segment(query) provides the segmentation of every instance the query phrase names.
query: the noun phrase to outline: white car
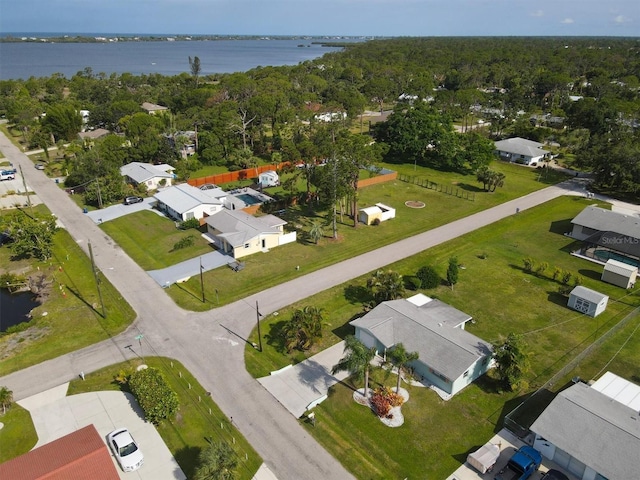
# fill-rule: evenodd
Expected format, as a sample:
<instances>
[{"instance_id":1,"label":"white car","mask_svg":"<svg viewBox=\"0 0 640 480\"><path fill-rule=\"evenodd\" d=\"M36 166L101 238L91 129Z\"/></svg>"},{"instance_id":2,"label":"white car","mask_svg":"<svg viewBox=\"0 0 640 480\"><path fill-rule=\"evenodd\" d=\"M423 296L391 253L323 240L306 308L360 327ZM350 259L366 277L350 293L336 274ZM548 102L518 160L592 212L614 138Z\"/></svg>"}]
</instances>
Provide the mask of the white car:
<instances>
[{"instance_id":1,"label":"white car","mask_svg":"<svg viewBox=\"0 0 640 480\"><path fill-rule=\"evenodd\" d=\"M129 432L126 428L121 428L112 432L107 435L107 442L112 452L123 471L128 472L136 470L142 466L144 461L143 455L137 444Z\"/></svg>"}]
</instances>

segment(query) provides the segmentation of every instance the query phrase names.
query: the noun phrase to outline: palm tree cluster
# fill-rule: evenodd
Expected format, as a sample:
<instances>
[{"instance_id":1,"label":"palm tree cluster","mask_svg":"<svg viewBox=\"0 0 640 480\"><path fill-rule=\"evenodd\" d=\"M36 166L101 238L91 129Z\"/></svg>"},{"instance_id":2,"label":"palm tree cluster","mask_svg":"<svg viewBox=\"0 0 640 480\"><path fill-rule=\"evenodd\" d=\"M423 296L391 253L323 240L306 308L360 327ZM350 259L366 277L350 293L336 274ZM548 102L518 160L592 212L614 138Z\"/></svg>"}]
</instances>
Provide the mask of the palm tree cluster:
<instances>
[{"instance_id":1,"label":"palm tree cluster","mask_svg":"<svg viewBox=\"0 0 640 480\"><path fill-rule=\"evenodd\" d=\"M346 370L351 375L353 380L362 380L364 377L364 397L368 398L369 375L371 370L371 363L376 355L376 351L374 347L369 348L356 337L350 335L345 338L344 356L333 368L331 373L335 374Z\"/></svg>"},{"instance_id":2,"label":"palm tree cluster","mask_svg":"<svg viewBox=\"0 0 640 480\"><path fill-rule=\"evenodd\" d=\"M486 191L493 192L499 187L504 186L505 175L503 173L494 171L486 166L482 166L477 170L476 175L477 180L483 184L483 189Z\"/></svg>"},{"instance_id":3,"label":"palm tree cluster","mask_svg":"<svg viewBox=\"0 0 640 480\"><path fill-rule=\"evenodd\" d=\"M376 304L386 301L394 300L403 297L405 290L404 284L402 276L398 273L390 270L386 271L382 270L378 270L367 281L367 287L371 292Z\"/></svg>"},{"instance_id":4,"label":"palm tree cluster","mask_svg":"<svg viewBox=\"0 0 640 480\"><path fill-rule=\"evenodd\" d=\"M322 328L324 320L324 313L323 309L311 306L305 306L304 308L296 310L289 321L284 326L282 332L285 343L285 347L288 353L296 349L304 351L310 349L317 340L322 337Z\"/></svg>"}]
</instances>

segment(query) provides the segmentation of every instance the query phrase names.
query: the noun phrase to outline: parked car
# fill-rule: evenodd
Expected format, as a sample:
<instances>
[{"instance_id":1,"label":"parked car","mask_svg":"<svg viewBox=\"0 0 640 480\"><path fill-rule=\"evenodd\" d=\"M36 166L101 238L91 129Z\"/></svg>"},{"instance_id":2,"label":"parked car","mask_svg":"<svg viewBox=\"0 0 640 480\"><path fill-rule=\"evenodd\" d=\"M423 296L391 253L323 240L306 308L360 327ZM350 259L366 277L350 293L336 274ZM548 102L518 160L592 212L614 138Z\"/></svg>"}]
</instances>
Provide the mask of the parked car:
<instances>
[{"instance_id":1,"label":"parked car","mask_svg":"<svg viewBox=\"0 0 640 480\"><path fill-rule=\"evenodd\" d=\"M143 200L143 198L138 196L127 196L124 200L124 204L127 205L129 205L142 202Z\"/></svg>"},{"instance_id":2,"label":"parked car","mask_svg":"<svg viewBox=\"0 0 640 480\"><path fill-rule=\"evenodd\" d=\"M36 169L39 170L45 170L45 165L41 163L36 163L35 166Z\"/></svg>"},{"instance_id":3,"label":"parked car","mask_svg":"<svg viewBox=\"0 0 640 480\"><path fill-rule=\"evenodd\" d=\"M136 470L142 466L144 462L144 458L140 449L128 430L125 428L121 428L112 432L107 435L107 442L118 463L124 472L128 472Z\"/></svg>"},{"instance_id":4,"label":"parked car","mask_svg":"<svg viewBox=\"0 0 640 480\"><path fill-rule=\"evenodd\" d=\"M550 469L542 478L541 480L569 480L569 477L563 473L559 471L554 469Z\"/></svg>"},{"instance_id":5,"label":"parked car","mask_svg":"<svg viewBox=\"0 0 640 480\"><path fill-rule=\"evenodd\" d=\"M15 171L9 170L4 170L0 171L0 181L5 180L11 180L15 179Z\"/></svg>"},{"instance_id":6,"label":"parked car","mask_svg":"<svg viewBox=\"0 0 640 480\"><path fill-rule=\"evenodd\" d=\"M541 453L530 446L526 445L521 447L512 455L507 464L494 478L494 480L526 480L539 468L542 458Z\"/></svg>"}]
</instances>

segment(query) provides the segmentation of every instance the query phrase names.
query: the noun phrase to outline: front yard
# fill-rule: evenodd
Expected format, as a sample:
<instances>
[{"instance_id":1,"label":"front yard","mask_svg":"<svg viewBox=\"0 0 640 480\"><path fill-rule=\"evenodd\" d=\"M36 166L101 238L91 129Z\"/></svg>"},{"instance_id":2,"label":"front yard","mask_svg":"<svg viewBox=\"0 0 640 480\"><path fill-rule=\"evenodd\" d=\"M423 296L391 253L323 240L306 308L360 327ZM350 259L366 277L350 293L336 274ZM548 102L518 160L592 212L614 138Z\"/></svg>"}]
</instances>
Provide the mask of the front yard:
<instances>
[{"instance_id":1,"label":"front yard","mask_svg":"<svg viewBox=\"0 0 640 480\"><path fill-rule=\"evenodd\" d=\"M588 345L640 305L638 295L599 281L602 266L569 255L573 241L562 234L570 229L570 220L592 201L576 197L562 197L392 265L388 268L407 276L413 275L421 265L432 264L444 278L449 257L456 255L461 266L459 281L453 289L445 285L423 293L448 303L472 316L476 324L466 326L470 332L490 342L496 342L511 332L524 335L530 353L531 369L527 377L530 387L520 392L499 393L490 376L477 381L446 403L432 391L417 387L408 388L411 398L402 408L406 423L398 429L387 428L369 411L353 403L350 383L336 385L330 390L329 399L316 408L316 428L303 421L310 432L358 478L445 478L465 460L467 453L482 444L502 426L502 418ZM250 347L245 350L247 370L257 378L291 363L295 363L339 341L354 331L347 322L362 312L362 302L369 300L364 277L321 293L268 317L263 323L263 354ZM554 386L550 395L535 396L548 400L575 375L587 380L600 375L603 367L611 360L606 369L630 379L637 379L637 366L640 362L640 338L632 335L640 320L638 315ZM287 355L280 348L276 333L278 325L290 318L294 309L307 305L323 308L326 314L323 339L310 352ZM607 310L595 319L566 308L567 298L557 292L561 282L551 279L554 266L580 276L584 285L611 296ZM541 274L525 273L522 260L525 256L549 264L549 269ZM395 379L379 377L375 381L394 386ZM255 330L249 340L257 342Z\"/></svg>"}]
</instances>

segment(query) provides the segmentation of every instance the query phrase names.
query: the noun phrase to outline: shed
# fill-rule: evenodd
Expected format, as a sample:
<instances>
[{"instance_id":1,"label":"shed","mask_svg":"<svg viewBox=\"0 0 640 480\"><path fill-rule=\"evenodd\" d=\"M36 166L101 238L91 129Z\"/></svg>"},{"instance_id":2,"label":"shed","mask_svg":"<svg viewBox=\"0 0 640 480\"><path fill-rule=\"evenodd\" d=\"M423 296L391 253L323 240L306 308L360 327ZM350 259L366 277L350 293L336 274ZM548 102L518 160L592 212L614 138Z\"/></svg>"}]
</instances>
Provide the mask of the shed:
<instances>
[{"instance_id":1,"label":"shed","mask_svg":"<svg viewBox=\"0 0 640 480\"><path fill-rule=\"evenodd\" d=\"M633 287L635 283L638 271L638 268L632 265L612 259L609 259L605 264L601 278L602 281L627 289Z\"/></svg>"},{"instance_id":2,"label":"shed","mask_svg":"<svg viewBox=\"0 0 640 480\"><path fill-rule=\"evenodd\" d=\"M367 225L371 225L377 219L381 222L395 217L396 211L395 209L387 205L380 203L378 203L373 206L360 209L359 217L359 221Z\"/></svg>"},{"instance_id":3,"label":"shed","mask_svg":"<svg viewBox=\"0 0 640 480\"><path fill-rule=\"evenodd\" d=\"M608 302L609 297L606 295L582 286L577 286L571 291L568 303L568 307L593 317L597 316L605 310Z\"/></svg>"},{"instance_id":4,"label":"shed","mask_svg":"<svg viewBox=\"0 0 640 480\"><path fill-rule=\"evenodd\" d=\"M268 170L263 172L259 174L258 183L262 185L263 188L270 187L278 186L280 183L278 173L272 170Z\"/></svg>"}]
</instances>

